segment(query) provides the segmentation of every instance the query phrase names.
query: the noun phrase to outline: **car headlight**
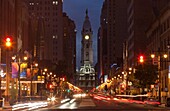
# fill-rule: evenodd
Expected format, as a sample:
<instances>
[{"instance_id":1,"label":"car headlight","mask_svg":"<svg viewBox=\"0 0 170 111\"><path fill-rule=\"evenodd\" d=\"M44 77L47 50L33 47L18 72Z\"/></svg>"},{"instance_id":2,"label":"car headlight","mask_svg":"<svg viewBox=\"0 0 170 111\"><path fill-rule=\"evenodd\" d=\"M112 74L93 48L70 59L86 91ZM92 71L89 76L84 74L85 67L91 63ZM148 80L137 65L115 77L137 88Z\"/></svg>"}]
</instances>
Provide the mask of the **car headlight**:
<instances>
[{"instance_id":1,"label":"car headlight","mask_svg":"<svg viewBox=\"0 0 170 111\"><path fill-rule=\"evenodd\" d=\"M52 98L47 98L47 101L50 101L51 99Z\"/></svg>"},{"instance_id":2,"label":"car headlight","mask_svg":"<svg viewBox=\"0 0 170 111\"><path fill-rule=\"evenodd\" d=\"M52 100L50 99L52 98L47 98L48 101Z\"/></svg>"},{"instance_id":3,"label":"car headlight","mask_svg":"<svg viewBox=\"0 0 170 111\"><path fill-rule=\"evenodd\" d=\"M51 101L55 101L56 99L57 98L53 97L52 96Z\"/></svg>"}]
</instances>

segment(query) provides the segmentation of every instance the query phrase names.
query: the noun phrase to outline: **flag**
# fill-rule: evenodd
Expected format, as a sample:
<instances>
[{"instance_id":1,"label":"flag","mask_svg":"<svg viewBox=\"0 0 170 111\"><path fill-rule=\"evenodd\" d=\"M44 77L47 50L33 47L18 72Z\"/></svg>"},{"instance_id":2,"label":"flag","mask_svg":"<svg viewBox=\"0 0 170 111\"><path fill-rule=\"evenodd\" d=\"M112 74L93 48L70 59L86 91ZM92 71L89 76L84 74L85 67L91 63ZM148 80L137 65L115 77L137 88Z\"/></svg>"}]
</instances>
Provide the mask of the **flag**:
<instances>
[{"instance_id":1,"label":"flag","mask_svg":"<svg viewBox=\"0 0 170 111\"><path fill-rule=\"evenodd\" d=\"M31 78L31 69L29 68L27 68L27 78Z\"/></svg>"},{"instance_id":2,"label":"flag","mask_svg":"<svg viewBox=\"0 0 170 111\"><path fill-rule=\"evenodd\" d=\"M16 62L12 62L12 78L17 78L18 76L19 67L17 63Z\"/></svg>"}]
</instances>

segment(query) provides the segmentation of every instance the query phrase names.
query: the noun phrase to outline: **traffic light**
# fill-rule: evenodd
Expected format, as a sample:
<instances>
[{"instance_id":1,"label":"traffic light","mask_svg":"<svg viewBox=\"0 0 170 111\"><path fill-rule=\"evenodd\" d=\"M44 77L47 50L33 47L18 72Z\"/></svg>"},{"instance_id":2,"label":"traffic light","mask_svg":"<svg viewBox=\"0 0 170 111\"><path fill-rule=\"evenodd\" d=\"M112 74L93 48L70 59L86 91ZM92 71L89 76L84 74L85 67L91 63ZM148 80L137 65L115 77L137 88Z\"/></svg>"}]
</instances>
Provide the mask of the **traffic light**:
<instances>
[{"instance_id":1,"label":"traffic light","mask_svg":"<svg viewBox=\"0 0 170 111\"><path fill-rule=\"evenodd\" d=\"M143 63L144 61L144 56L142 55L140 55L139 60L140 63Z\"/></svg>"},{"instance_id":2,"label":"traffic light","mask_svg":"<svg viewBox=\"0 0 170 111\"><path fill-rule=\"evenodd\" d=\"M5 39L5 43L6 47L11 47L12 43L11 41L11 37L6 37Z\"/></svg>"},{"instance_id":3,"label":"traffic light","mask_svg":"<svg viewBox=\"0 0 170 111\"><path fill-rule=\"evenodd\" d=\"M47 86L48 89L52 89L53 87L54 86L50 83L48 83Z\"/></svg>"},{"instance_id":4,"label":"traffic light","mask_svg":"<svg viewBox=\"0 0 170 111\"><path fill-rule=\"evenodd\" d=\"M67 92L70 93L70 89L67 89Z\"/></svg>"},{"instance_id":5,"label":"traffic light","mask_svg":"<svg viewBox=\"0 0 170 111\"><path fill-rule=\"evenodd\" d=\"M52 84L49 84L49 85L50 90L53 86Z\"/></svg>"},{"instance_id":6,"label":"traffic light","mask_svg":"<svg viewBox=\"0 0 170 111\"><path fill-rule=\"evenodd\" d=\"M8 47L10 47L12 45L11 40L10 36L9 38L8 36L5 40L6 43L4 44Z\"/></svg>"}]
</instances>

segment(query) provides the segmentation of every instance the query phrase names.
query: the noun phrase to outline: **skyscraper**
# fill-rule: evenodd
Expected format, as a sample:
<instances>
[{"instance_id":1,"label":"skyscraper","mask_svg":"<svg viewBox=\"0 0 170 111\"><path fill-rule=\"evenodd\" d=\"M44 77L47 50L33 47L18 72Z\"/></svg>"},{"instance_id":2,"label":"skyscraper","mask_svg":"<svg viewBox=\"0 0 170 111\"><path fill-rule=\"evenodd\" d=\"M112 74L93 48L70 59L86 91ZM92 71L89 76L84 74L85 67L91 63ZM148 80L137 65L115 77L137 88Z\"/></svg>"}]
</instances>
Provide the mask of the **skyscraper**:
<instances>
[{"instance_id":1,"label":"skyscraper","mask_svg":"<svg viewBox=\"0 0 170 111\"><path fill-rule=\"evenodd\" d=\"M167 54L169 59L170 49L169 51L170 35L169 37L170 29L169 31L170 27L170 10L169 5L170 7L170 1L168 0L160 0L162 1L156 0L152 0L153 2L153 11L155 15L154 17L155 17L154 21L152 22L146 31L147 39L147 47L146 54L149 55L153 54L156 56L152 58L150 56L150 60L152 60L153 65L157 65L158 67L159 81L157 82L158 86L157 84L158 87L153 88L153 95L159 97L159 101L161 102L165 102L166 101L166 97L169 97L170 92L170 88L169 69L169 62L166 61L170 61L166 58L161 55ZM157 4L160 3L160 5ZM155 12L156 10L156 14Z\"/></svg>"},{"instance_id":2,"label":"skyscraper","mask_svg":"<svg viewBox=\"0 0 170 111\"><path fill-rule=\"evenodd\" d=\"M64 30L63 28L64 34L63 43L64 49L63 47L64 51L64 58L66 65L66 69L65 69L67 73L66 76L67 76L67 80L70 82L73 82L74 77L73 79L75 72L76 74L76 29L75 31L76 27L74 21L69 18L66 13L63 13L63 24L64 24L63 26Z\"/></svg>"},{"instance_id":3,"label":"skyscraper","mask_svg":"<svg viewBox=\"0 0 170 111\"><path fill-rule=\"evenodd\" d=\"M62 0L25 0L29 8L29 14L31 18L34 18L31 20L35 20L35 24L39 22L44 22L43 30L44 30L44 34L42 37L41 34L37 34L42 32L42 31L38 32L35 36L35 37L39 35L38 39L41 44L40 45L42 51L38 51L42 53L40 53L40 57L43 59L50 60L54 62L54 63L58 63L61 60L63 60L63 12L62 8L63 4ZM44 48L41 47L44 45ZM36 25L35 29L37 27ZM30 36L31 38L31 35Z\"/></svg>"},{"instance_id":4,"label":"skyscraper","mask_svg":"<svg viewBox=\"0 0 170 111\"><path fill-rule=\"evenodd\" d=\"M137 0L130 0L127 2L128 4L127 14L128 18L127 17L128 25L128 34L127 43L128 57L127 62L128 60L128 67L135 67L133 66L137 65L138 60L138 56L141 54L143 54L146 48L146 36L145 32L151 22L152 22L153 18L152 5L151 0L141 0L143 1Z\"/></svg>"},{"instance_id":5,"label":"skyscraper","mask_svg":"<svg viewBox=\"0 0 170 111\"><path fill-rule=\"evenodd\" d=\"M122 57L123 41L126 39L127 35L127 20L126 5L126 1L124 0L105 0L102 7L100 19L100 26L98 34L98 58L99 70L98 72L99 78L104 77L104 75L109 75L111 67L113 64L117 64L117 65L119 68L122 64Z\"/></svg>"}]
</instances>

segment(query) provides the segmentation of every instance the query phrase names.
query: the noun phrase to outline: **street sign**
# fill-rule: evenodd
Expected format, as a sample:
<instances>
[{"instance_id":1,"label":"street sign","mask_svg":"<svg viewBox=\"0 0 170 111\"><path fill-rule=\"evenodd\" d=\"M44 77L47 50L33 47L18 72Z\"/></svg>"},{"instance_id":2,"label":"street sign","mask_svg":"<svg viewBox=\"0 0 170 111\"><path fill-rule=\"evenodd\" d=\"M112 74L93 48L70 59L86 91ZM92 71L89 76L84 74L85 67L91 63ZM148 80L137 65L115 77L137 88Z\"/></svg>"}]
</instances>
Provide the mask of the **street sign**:
<instances>
[{"instance_id":1,"label":"street sign","mask_svg":"<svg viewBox=\"0 0 170 111\"><path fill-rule=\"evenodd\" d=\"M168 88L167 87L164 89L166 91L164 92L168 92Z\"/></svg>"},{"instance_id":2,"label":"street sign","mask_svg":"<svg viewBox=\"0 0 170 111\"><path fill-rule=\"evenodd\" d=\"M159 86L157 85L155 85L155 90L158 91Z\"/></svg>"},{"instance_id":3,"label":"street sign","mask_svg":"<svg viewBox=\"0 0 170 111\"><path fill-rule=\"evenodd\" d=\"M153 65L158 65L158 57L154 57L152 63L153 61Z\"/></svg>"}]
</instances>

